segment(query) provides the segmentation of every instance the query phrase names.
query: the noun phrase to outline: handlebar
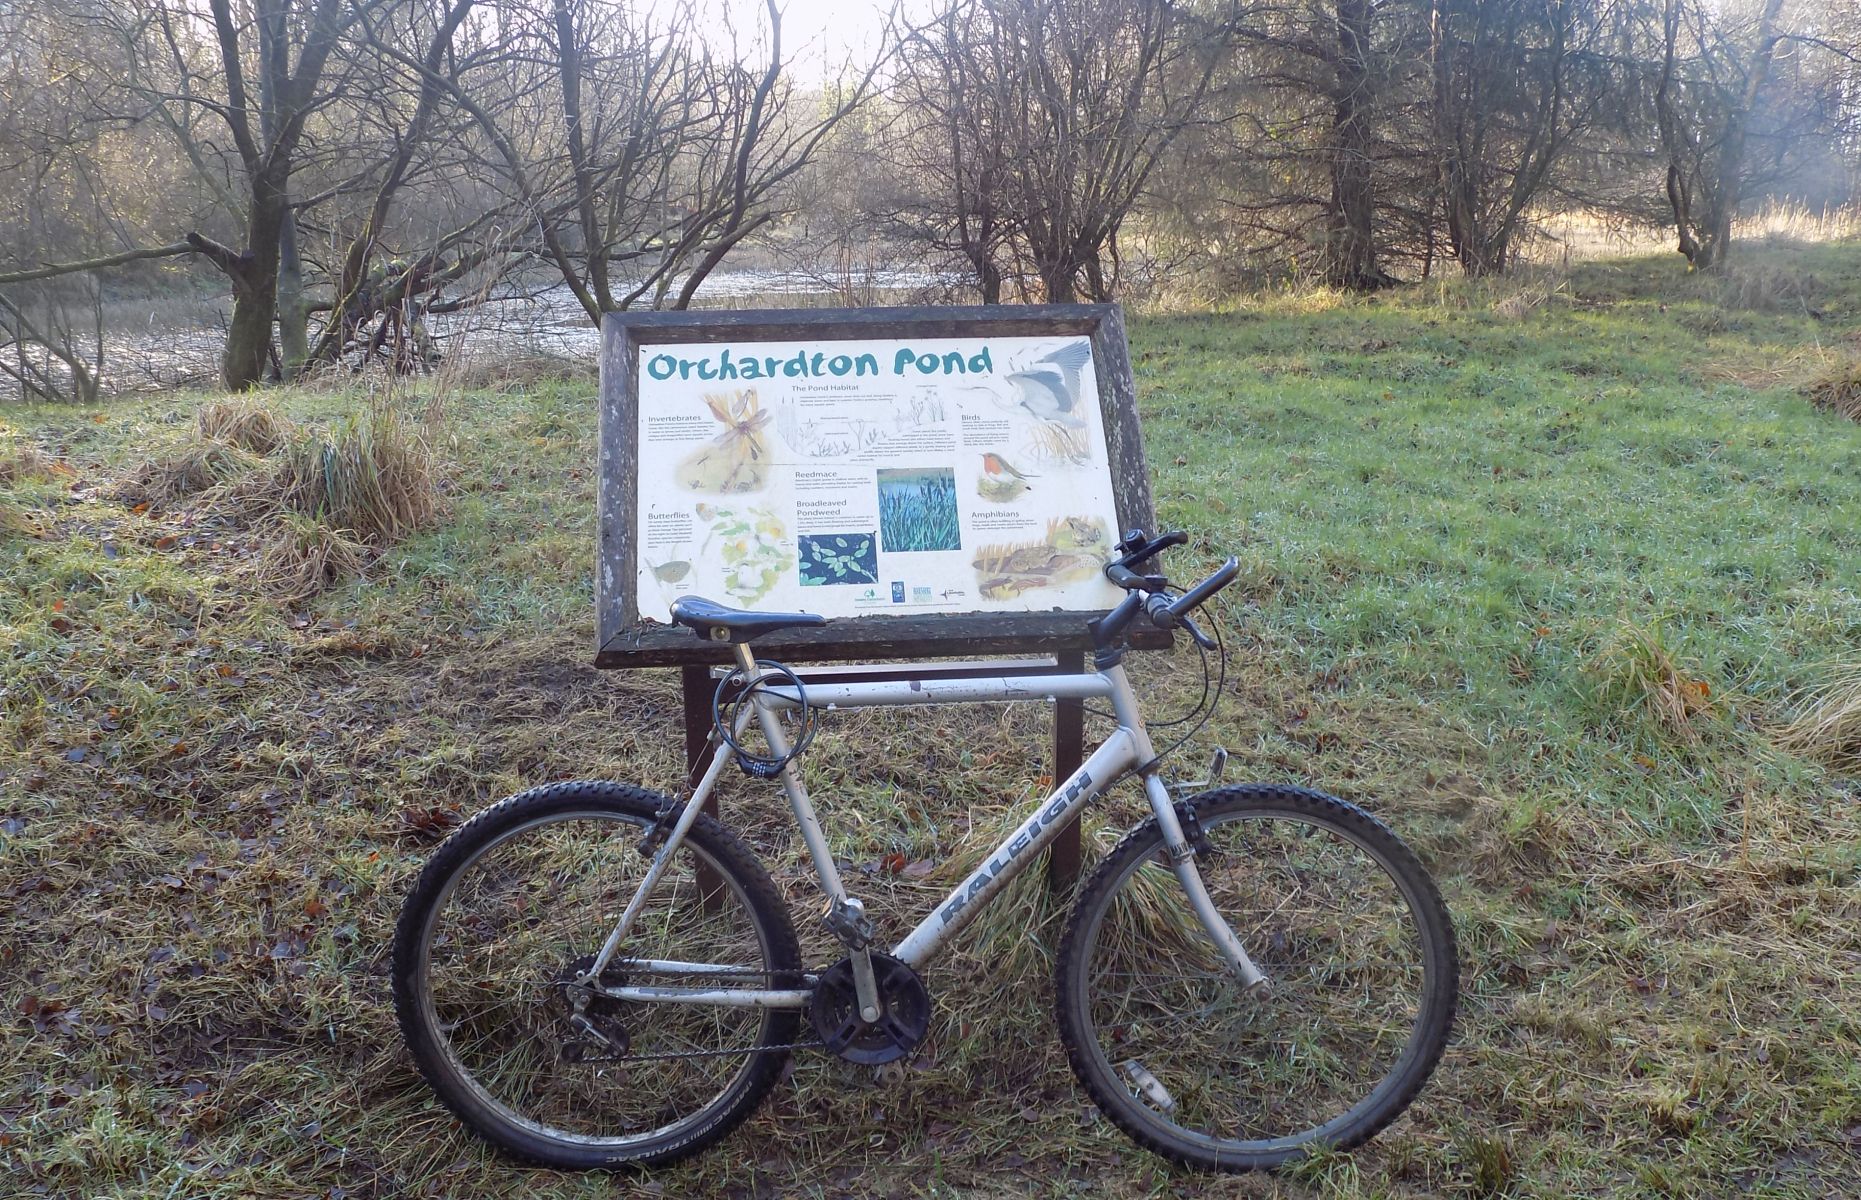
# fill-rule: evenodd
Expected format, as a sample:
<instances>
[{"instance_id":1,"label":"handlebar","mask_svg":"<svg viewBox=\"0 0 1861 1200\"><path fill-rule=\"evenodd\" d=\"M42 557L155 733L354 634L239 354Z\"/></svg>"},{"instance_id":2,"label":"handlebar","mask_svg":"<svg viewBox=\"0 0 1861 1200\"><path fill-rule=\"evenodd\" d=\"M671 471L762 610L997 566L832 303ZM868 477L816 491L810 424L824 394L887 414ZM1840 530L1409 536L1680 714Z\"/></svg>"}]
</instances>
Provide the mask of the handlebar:
<instances>
[{"instance_id":1,"label":"handlebar","mask_svg":"<svg viewBox=\"0 0 1861 1200\"><path fill-rule=\"evenodd\" d=\"M1199 606L1232 581L1239 572L1236 558L1229 557L1218 570L1176 599L1170 606L1174 615L1181 616Z\"/></svg>"},{"instance_id":2,"label":"handlebar","mask_svg":"<svg viewBox=\"0 0 1861 1200\"><path fill-rule=\"evenodd\" d=\"M1105 618L1093 623L1095 636L1107 645L1119 638L1141 609L1158 628L1183 627L1203 648L1212 649L1217 645L1191 619L1189 614L1233 580L1239 572L1236 560L1230 556L1215 572L1179 596L1173 598L1164 593L1169 584L1163 575L1141 574L1133 568L1166 548L1188 542L1188 535L1179 531L1148 538L1142 530L1131 530L1116 548L1125 553L1105 567L1106 578L1131 594Z\"/></svg>"}]
</instances>

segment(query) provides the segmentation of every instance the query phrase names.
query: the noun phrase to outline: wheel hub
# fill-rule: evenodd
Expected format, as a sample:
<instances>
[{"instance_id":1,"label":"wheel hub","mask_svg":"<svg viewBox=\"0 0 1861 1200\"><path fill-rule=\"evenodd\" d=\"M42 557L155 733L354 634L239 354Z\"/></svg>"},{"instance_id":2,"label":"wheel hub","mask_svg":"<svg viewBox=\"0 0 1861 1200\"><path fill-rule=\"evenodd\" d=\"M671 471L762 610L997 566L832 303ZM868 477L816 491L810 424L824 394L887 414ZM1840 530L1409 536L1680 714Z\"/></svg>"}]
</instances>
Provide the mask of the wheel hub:
<instances>
[{"instance_id":1,"label":"wheel hub","mask_svg":"<svg viewBox=\"0 0 1861 1200\"><path fill-rule=\"evenodd\" d=\"M597 960L594 955L586 955L569 962L558 976L555 984L569 1033L561 1042L560 1055L564 1062L577 1063L612 1061L626 1057L630 1049L630 1034L621 1020L626 1005L601 993L585 979ZM611 962L597 980L599 987L617 987L626 983L626 975Z\"/></svg>"},{"instance_id":2,"label":"wheel hub","mask_svg":"<svg viewBox=\"0 0 1861 1200\"><path fill-rule=\"evenodd\" d=\"M821 975L809 1009L810 1021L827 1050L847 1060L864 1066L890 1063L906 1056L921 1043L928 1030L931 1013L931 999L919 976L907 964L888 955L873 952L870 957L881 1008L879 1020L868 1023L860 1018L851 957L843 959Z\"/></svg>"}]
</instances>

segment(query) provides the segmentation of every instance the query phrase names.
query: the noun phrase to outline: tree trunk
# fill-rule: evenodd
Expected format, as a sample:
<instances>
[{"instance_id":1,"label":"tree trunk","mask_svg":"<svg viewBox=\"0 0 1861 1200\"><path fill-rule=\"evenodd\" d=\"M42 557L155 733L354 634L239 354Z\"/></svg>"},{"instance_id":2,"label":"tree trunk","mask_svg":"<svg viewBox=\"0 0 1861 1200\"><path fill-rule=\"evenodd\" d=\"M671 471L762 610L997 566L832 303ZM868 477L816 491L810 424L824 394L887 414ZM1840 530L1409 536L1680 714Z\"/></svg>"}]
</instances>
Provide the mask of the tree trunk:
<instances>
[{"instance_id":1,"label":"tree trunk","mask_svg":"<svg viewBox=\"0 0 1861 1200\"><path fill-rule=\"evenodd\" d=\"M245 249L234 271L230 272L234 288L234 305L222 361L223 384L228 390L243 391L263 381L271 350L272 332L277 305L280 244L286 214L285 193L262 174L254 183Z\"/></svg>"},{"instance_id":2,"label":"tree trunk","mask_svg":"<svg viewBox=\"0 0 1861 1200\"><path fill-rule=\"evenodd\" d=\"M974 264L977 272L981 301L985 305L998 305L1001 301L1002 272L985 253L977 257Z\"/></svg>"},{"instance_id":3,"label":"tree trunk","mask_svg":"<svg viewBox=\"0 0 1861 1200\"><path fill-rule=\"evenodd\" d=\"M1044 299L1047 304L1068 304L1077 302L1078 296L1074 279L1074 273L1069 267L1057 265L1043 264L1040 270Z\"/></svg>"},{"instance_id":4,"label":"tree trunk","mask_svg":"<svg viewBox=\"0 0 1861 1200\"><path fill-rule=\"evenodd\" d=\"M1371 143L1372 106L1369 80L1370 0L1337 0L1336 15L1338 46L1334 118L1330 151L1332 189L1326 229L1326 277L1331 284L1353 290L1372 290L1392 282L1376 263L1374 235L1374 188Z\"/></svg>"},{"instance_id":5,"label":"tree trunk","mask_svg":"<svg viewBox=\"0 0 1861 1200\"><path fill-rule=\"evenodd\" d=\"M309 359L308 324L309 299L304 289L301 260L298 252L295 218L287 206L280 229L280 254L276 304L283 375L287 381L302 376Z\"/></svg>"}]
</instances>

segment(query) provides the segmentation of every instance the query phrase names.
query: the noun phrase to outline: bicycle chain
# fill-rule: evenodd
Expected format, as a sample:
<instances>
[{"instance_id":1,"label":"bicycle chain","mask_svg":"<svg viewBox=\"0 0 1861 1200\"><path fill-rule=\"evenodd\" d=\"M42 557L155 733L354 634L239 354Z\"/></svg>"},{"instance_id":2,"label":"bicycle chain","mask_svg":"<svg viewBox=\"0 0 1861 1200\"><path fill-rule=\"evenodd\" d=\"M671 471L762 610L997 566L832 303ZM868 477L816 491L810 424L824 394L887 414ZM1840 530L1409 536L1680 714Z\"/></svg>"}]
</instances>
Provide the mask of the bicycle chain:
<instances>
[{"instance_id":1,"label":"bicycle chain","mask_svg":"<svg viewBox=\"0 0 1861 1200\"><path fill-rule=\"evenodd\" d=\"M824 1048L824 1042L817 1041L755 1046L706 1051L666 1052L654 1054L631 1054L621 1057L597 1061L622 1063L713 1057L770 1051L786 1051Z\"/></svg>"}]
</instances>

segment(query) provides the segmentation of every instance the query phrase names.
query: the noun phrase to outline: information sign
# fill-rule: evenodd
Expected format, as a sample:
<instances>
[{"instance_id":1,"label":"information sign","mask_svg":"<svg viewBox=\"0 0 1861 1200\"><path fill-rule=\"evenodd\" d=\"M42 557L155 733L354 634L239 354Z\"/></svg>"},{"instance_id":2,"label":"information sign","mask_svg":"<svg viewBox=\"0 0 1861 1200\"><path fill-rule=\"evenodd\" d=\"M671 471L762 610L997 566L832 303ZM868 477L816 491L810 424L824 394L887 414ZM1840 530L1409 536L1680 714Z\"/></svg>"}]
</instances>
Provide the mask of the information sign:
<instances>
[{"instance_id":1,"label":"information sign","mask_svg":"<svg viewBox=\"0 0 1861 1200\"><path fill-rule=\"evenodd\" d=\"M1120 598L1100 570L1124 528L1154 525L1120 312L1114 305L1011 308L612 314L603 329L600 601L603 665L646 665L713 660L719 652L665 623L678 596L696 595L743 608L816 612L834 619L828 627L777 633L795 659L976 652L1052 649L1083 644L1084 621Z\"/></svg>"}]
</instances>

